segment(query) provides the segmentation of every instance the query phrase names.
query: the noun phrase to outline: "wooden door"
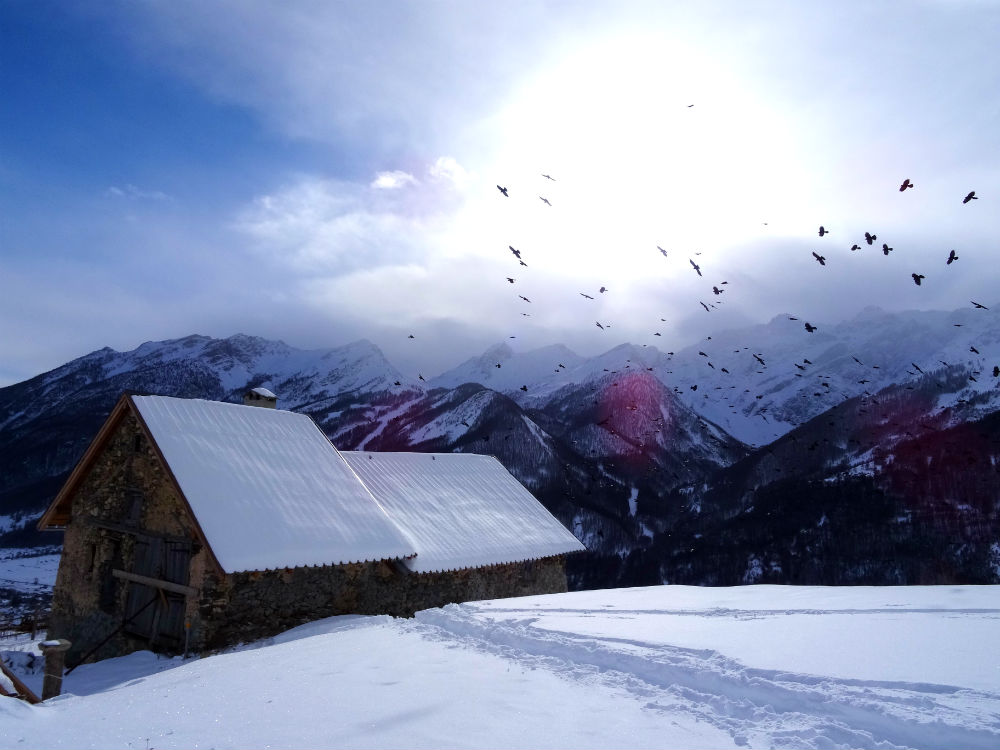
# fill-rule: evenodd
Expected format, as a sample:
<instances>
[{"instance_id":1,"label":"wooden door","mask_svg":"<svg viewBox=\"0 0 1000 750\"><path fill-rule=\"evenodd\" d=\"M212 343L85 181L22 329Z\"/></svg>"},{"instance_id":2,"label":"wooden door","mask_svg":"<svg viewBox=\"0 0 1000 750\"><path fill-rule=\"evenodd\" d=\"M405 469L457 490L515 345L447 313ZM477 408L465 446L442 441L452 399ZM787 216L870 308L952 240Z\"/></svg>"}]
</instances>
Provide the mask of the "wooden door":
<instances>
[{"instance_id":1,"label":"wooden door","mask_svg":"<svg viewBox=\"0 0 1000 750\"><path fill-rule=\"evenodd\" d=\"M150 645L177 646L183 642L184 628L185 595L130 581L125 613L126 631L149 640ZM188 585L191 545L187 542L168 540L149 535L137 535L134 550L132 572L146 577L184 585Z\"/></svg>"}]
</instances>

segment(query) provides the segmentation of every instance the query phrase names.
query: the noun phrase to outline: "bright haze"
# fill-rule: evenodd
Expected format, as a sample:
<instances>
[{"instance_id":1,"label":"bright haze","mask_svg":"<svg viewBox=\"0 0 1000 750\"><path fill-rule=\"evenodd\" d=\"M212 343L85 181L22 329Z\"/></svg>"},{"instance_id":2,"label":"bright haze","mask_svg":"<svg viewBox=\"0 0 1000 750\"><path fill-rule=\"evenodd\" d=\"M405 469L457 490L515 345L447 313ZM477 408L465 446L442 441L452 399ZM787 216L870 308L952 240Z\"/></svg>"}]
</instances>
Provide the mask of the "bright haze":
<instances>
[{"instance_id":1,"label":"bright haze","mask_svg":"<svg viewBox=\"0 0 1000 750\"><path fill-rule=\"evenodd\" d=\"M551 2L113 2L83 5L41 1L0 4L0 385L17 382L102 346L128 350L147 340L244 332L316 349L368 337L404 372L435 374L501 340L523 350L559 341L588 356L628 341L672 350L718 331L789 314L821 328L875 304L887 309L951 309L1000 301L996 255L1000 192L1000 6L992 2L775 3Z\"/></svg>"}]
</instances>

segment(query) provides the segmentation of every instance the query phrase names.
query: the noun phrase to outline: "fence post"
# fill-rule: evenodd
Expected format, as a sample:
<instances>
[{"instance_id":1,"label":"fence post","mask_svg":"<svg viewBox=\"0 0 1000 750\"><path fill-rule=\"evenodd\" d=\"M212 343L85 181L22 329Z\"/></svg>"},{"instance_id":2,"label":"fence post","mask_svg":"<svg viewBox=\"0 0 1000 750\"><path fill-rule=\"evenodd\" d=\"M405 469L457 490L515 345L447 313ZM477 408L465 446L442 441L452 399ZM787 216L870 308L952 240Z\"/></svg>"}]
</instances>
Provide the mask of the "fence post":
<instances>
[{"instance_id":1,"label":"fence post","mask_svg":"<svg viewBox=\"0 0 1000 750\"><path fill-rule=\"evenodd\" d=\"M60 695L65 661L65 653L72 646L71 642L65 639L46 640L37 645L42 652L45 658L44 676L42 694L42 701Z\"/></svg>"}]
</instances>

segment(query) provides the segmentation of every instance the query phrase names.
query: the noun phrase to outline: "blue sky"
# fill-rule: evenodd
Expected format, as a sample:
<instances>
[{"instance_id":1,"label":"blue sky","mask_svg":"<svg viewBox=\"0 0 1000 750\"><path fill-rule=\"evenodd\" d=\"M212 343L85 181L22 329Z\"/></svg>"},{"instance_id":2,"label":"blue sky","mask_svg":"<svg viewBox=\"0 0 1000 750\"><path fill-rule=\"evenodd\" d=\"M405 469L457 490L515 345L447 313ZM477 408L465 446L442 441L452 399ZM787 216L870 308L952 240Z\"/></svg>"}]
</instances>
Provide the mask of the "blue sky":
<instances>
[{"instance_id":1,"label":"blue sky","mask_svg":"<svg viewBox=\"0 0 1000 750\"><path fill-rule=\"evenodd\" d=\"M826 324L851 316L870 303L893 309L947 309L996 301L997 199L1000 194L1000 5L994 2L803 3L514 2L491 8L479 3L115 2L86 5L11 0L0 5L0 383L17 382L102 346L128 350L147 340L245 332L315 349L369 337L403 370L434 374L502 339L524 349L560 341L587 355L629 340L673 349L717 330L789 313ZM875 247L864 245L865 230L880 235ZM519 248L528 266L520 266L507 246ZM945 267L950 248L961 260ZM961 204L970 189L981 199ZM900 194L905 177L917 186ZM919 289L909 275L926 275Z\"/></svg>"}]
</instances>

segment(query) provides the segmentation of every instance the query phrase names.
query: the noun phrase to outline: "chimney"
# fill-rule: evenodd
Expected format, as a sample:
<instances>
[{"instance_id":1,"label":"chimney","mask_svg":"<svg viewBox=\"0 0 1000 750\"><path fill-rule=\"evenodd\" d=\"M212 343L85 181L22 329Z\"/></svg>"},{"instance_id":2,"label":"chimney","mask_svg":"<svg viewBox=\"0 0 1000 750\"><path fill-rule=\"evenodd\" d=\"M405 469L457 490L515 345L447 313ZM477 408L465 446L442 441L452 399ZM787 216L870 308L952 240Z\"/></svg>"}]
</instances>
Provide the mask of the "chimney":
<instances>
[{"instance_id":1,"label":"chimney","mask_svg":"<svg viewBox=\"0 0 1000 750\"><path fill-rule=\"evenodd\" d=\"M244 393L244 405L261 407L274 409L276 406L277 396L266 388L258 387L249 390Z\"/></svg>"}]
</instances>

